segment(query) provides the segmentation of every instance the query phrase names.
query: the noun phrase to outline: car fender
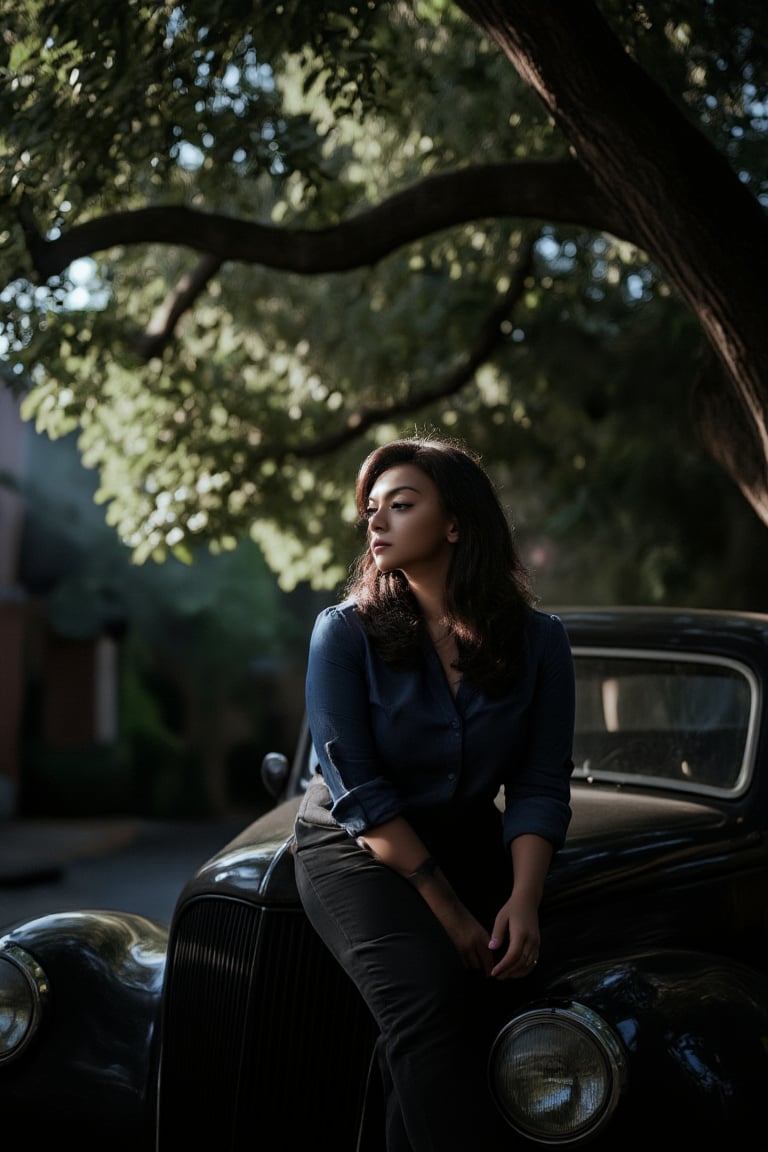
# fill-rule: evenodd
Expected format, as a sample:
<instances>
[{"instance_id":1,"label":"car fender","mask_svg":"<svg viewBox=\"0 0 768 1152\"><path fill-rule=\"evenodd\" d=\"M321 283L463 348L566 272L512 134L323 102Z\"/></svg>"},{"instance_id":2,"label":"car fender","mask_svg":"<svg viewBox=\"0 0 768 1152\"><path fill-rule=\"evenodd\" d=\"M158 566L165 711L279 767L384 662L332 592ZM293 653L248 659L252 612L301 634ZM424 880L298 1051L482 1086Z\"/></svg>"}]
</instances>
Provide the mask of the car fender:
<instances>
[{"instance_id":1,"label":"car fender","mask_svg":"<svg viewBox=\"0 0 768 1152\"><path fill-rule=\"evenodd\" d=\"M690 1136L693 1117L698 1131L747 1131L764 1116L764 1097L768 1087L768 981L763 973L740 961L693 951L661 950L587 964L554 981L549 987L554 997L580 1002L599 1014L618 1034L628 1055L629 1073L626 1097L621 1109L622 1125L629 1132L652 1132L657 1108L666 1110L664 1134L674 1131L679 1116L680 1134ZM648 1084L653 1084L653 1111L649 1110ZM642 1085L643 1094L633 1095L633 1084Z\"/></svg>"},{"instance_id":2,"label":"car fender","mask_svg":"<svg viewBox=\"0 0 768 1152\"><path fill-rule=\"evenodd\" d=\"M24 975L36 1009L30 1015L30 1033L15 1051L4 1050L0 1063L0 1101L6 1137L17 1136L28 1146L43 1146L44 1135L56 1131L59 1120L87 1146L96 1146L97 1139L112 1149L151 1147L156 1091L153 1073L157 1066L158 1024L168 936L166 927L138 915L103 911L81 911L50 914L17 926L0 938L0 989L19 988L19 972ZM7 1123L18 1123L18 1132L8 1132Z\"/></svg>"}]
</instances>

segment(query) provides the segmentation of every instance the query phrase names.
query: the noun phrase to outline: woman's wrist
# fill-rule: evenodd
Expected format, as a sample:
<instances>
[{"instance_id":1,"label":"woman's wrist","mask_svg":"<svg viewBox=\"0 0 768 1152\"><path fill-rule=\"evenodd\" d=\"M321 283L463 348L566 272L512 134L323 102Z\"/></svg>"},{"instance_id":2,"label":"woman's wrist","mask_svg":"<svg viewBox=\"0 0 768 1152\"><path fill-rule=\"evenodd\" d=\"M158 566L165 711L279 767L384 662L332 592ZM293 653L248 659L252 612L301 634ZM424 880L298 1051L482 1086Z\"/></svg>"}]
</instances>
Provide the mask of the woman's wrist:
<instances>
[{"instance_id":1,"label":"woman's wrist","mask_svg":"<svg viewBox=\"0 0 768 1152\"><path fill-rule=\"evenodd\" d=\"M414 871L405 875L405 877L415 888L419 889L433 878L440 867L434 857L428 856Z\"/></svg>"}]
</instances>

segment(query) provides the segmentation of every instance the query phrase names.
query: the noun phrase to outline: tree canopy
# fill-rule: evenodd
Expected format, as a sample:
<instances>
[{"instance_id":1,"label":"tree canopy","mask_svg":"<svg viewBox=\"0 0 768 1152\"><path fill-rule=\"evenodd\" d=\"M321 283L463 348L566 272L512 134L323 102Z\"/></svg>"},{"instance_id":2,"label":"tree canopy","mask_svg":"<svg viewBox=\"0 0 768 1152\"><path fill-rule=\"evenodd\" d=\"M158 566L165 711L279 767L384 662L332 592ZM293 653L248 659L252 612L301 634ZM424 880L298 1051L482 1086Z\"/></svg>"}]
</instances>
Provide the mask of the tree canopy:
<instances>
[{"instance_id":1,"label":"tree canopy","mask_svg":"<svg viewBox=\"0 0 768 1152\"><path fill-rule=\"evenodd\" d=\"M465 437L492 466L534 566L546 573L553 549L561 585L581 598L757 602L768 565L766 268L768 21L763 0L605 0L352 3L348 0L81 4L68 0L2 0L0 242L6 281L0 294L3 377L23 394L23 413L52 438L76 431L85 465L96 469L107 518L138 561L231 548L246 535L256 541L284 586L336 586L357 546L352 491L356 465L373 444L392 435L434 428ZM583 557L602 548L616 559L598 568Z\"/></svg>"}]
</instances>

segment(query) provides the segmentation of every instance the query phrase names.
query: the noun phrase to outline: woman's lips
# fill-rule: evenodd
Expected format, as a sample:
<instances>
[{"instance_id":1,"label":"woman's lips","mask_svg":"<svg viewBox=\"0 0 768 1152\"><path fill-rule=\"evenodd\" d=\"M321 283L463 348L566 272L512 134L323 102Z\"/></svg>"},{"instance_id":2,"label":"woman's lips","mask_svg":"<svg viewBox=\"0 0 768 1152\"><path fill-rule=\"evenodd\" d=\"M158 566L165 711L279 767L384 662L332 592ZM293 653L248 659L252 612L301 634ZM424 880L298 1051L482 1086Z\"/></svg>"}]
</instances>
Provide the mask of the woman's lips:
<instances>
[{"instance_id":1,"label":"woman's lips","mask_svg":"<svg viewBox=\"0 0 768 1152\"><path fill-rule=\"evenodd\" d=\"M380 541L376 541L372 543L371 548L374 554L381 552L390 546L386 543Z\"/></svg>"}]
</instances>

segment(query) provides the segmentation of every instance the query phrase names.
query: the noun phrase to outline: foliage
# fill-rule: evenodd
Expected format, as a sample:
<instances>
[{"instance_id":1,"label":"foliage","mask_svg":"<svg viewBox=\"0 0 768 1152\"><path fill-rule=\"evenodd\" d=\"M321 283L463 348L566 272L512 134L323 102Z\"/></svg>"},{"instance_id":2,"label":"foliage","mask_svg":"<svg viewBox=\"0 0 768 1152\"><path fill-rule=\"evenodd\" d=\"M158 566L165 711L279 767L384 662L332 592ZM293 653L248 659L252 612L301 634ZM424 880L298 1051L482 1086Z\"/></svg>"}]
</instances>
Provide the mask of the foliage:
<instances>
[{"instance_id":1,"label":"foliage","mask_svg":"<svg viewBox=\"0 0 768 1152\"><path fill-rule=\"evenodd\" d=\"M49 622L58 635L76 638L131 632L138 647L151 653L157 667L176 668L212 709L228 699L251 674L254 661L267 662L304 652L307 621L292 613L290 599L280 595L258 549L247 540L231 552L219 556L203 553L193 568L171 558L163 565L137 566L104 523L101 511L92 500L97 478L82 468L72 436L53 443L42 437L30 437L26 449L28 479L23 488L27 509L20 565L23 582L31 593L47 597Z\"/></svg>"},{"instance_id":2,"label":"foliage","mask_svg":"<svg viewBox=\"0 0 768 1152\"><path fill-rule=\"evenodd\" d=\"M435 428L466 436L494 469L522 542L547 598L759 603L767 559L762 527L691 435L687 393L700 356L700 331L646 254L614 235L563 220L507 215L466 219L413 240L367 266L310 274L244 259L221 261L189 244L115 240L41 278L47 245L111 214L161 205L260 223L278 231L328 230L430 177L482 165L567 160L567 142L497 47L456 6L445 2L224 2L77 4L70 0L0 0L3 35L0 63L0 248L7 273L0 336L28 418L50 437L76 434L84 462L99 473L98 501L135 560L201 561L205 547L220 555L250 536L287 590L306 580L319 590L337 588L359 543L351 497L357 463L373 444L399 433ZM606 0L600 8L636 59L700 127L757 198L766 195L766 37L763 4L657 0L641 5ZM495 346L470 372L466 358L523 266L527 245L534 253Z\"/></svg>"}]
</instances>

